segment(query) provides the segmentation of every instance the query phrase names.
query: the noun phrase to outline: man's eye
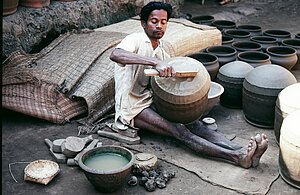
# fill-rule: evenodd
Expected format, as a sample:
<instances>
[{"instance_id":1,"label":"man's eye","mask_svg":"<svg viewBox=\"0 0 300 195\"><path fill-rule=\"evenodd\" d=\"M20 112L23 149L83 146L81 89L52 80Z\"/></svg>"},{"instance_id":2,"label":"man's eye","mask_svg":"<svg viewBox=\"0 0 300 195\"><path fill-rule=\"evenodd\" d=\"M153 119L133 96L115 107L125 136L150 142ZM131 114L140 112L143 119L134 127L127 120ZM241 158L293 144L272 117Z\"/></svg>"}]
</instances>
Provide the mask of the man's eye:
<instances>
[{"instance_id":1,"label":"man's eye","mask_svg":"<svg viewBox=\"0 0 300 195\"><path fill-rule=\"evenodd\" d=\"M155 24L159 21L156 20L151 20L152 23Z\"/></svg>"}]
</instances>

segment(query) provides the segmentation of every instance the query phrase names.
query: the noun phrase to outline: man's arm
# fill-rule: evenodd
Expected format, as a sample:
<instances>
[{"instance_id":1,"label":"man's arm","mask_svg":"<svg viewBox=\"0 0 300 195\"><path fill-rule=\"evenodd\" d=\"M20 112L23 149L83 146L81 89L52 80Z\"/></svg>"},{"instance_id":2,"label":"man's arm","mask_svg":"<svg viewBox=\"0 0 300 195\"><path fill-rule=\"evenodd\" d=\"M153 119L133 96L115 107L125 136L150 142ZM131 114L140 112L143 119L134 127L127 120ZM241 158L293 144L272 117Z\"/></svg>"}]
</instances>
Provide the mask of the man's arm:
<instances>
[{"instance_id":1,"label":"man's arm","mask_svg":"<svg viewBox=\"0 0 300 195\"><path fill-rule=\"evenodd\" d=\"M142 56L122 49L117 48L113 50L110 56L110 58L111 60L120 64L126 65L127 64L136 64L149 65L155 67L155 68L160 74L158 75L163 76L171 76L176 74L174 73L172 74L173 71L171 66L170 66L166 63L156 58Z\"/></svg>"}]
</instances>

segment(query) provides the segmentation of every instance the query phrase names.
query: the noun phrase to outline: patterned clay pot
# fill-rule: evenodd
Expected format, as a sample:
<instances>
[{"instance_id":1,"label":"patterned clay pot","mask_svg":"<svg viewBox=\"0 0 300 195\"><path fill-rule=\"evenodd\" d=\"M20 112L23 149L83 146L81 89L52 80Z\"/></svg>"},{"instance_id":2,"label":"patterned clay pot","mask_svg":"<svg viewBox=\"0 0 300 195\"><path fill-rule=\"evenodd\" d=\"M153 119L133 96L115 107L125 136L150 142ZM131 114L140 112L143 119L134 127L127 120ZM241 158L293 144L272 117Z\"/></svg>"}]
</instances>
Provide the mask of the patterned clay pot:
<instances>
[{"instance_id":1,"label":"patterned clay pot","mask_svg":"<svg viewBox=\"0 0 300 195\"><path fill-rule=\"evenodd\" d=\"M297 62L297 51L294 49L290 47L284 46L272 46L267 48L266 52L271 58L271 60L272 64L276 64L281 66L287 69L287 70L291 70L293 67Z\"/></svg>"},{"instance_id":2,"label":"patterned clay pot","mask_svg":"<svg viewBox=\"0 0 300 195\"><path fill-rule=\"evenodd\" d=\"M198 24L209 25L211 25L214 20L214 17L210 15L203 15L199 16L196 16L191 18L191 21Z\"/></svg>"},{"instance_id":3,"label":"patterned clay pot","mask_svg":"<svg viewBox=\"0 0 300 195\"><path fill-rule=\"evenodd\" d=\"M300 135L299 130L300 122L299 117L300 119L300 111L295 111L286 117L283 122L281 130L282 132L280 138L280 142L279 161L278 159L279 167L279 172L284 181L295 188L300 189L300 165L299 167L300 159Z\"/></svg>"},{"instance_id":4,"label":"patterned clay pot","mask_svg":"<svg viewBox=\"0 0 300 195\"><path fill-rule=\"evenodd\" d=\"M207 50L204 50L208 53L210 53L216 55L218 58L218 60L220 67L227 63L234 61L236 58L237 51L233 47L224 45L220 46L211 46L205 49Z\"/></svg>"},{"instance_id":5,"label":"patterned clay pot","mask_svg":"<svg viewBox=\"0 0 300 195\"><path fill-rule=\"evenodd\" d=\"M16 12L17 11L18 3L19 5L19 0L3 0L3 14L2 12L3 16L5 16L10 15Z\"/></svg>"},{"instance_id":6,"label":"patterned clay pot","mask_svg":"<svg viewBox=\"0 0 300 195\"><path fill-rule=\"evenodd\" d=\"M263 32L263 35L273 37L277 39L278 44L281 44L281 41L284 39L289 38L291 37L291 33L287 31L283 30L267 30Z\"/></svg>"},{"instance_id":7,"label":"patterned clay pot","mask_svg":"<svg viewBox=\"0 0 300 195\"><path fill-rule=\"evenodd\" d=\"M242 94L243 82L246 74L255 68L252 67L252 66L245 62L239 61L235 61L226 64L220 68L218 73L217 75L216 82L220 84L224 87L224 92L221 96L220 99L220 103L224 106L230 108L242 108Z\"/></svg>"},{"instance_id":8,"label":"patterned clay pot","mask_svg":"<svg viewBox=\"0 0 300 195\"><path fill-rule=\"evenodd\" d=\"M250 32L250 36L252 37L253 36L258 36L262 35L262 28L260 26L249 24L244 24L246 25L241 25L237 26L237 29L244 30Z\"/></svg>"},{"instance_id":9,"label":"patterned clay pot","mask_svg":"<svg viewBox=\"0 0 300 195\"><path fill-rule=\"evenodd\" d=\"M222 35L222 45L226 45L231 46L234 41L234 38L224 35Z\"/></svg>"},{"instance_id":10,"label":"patterned clay pot","mask_svg":"<svg viewBox=\"0 0 300 195\"><path fill-rule=\"evenodd\" d=\"M175 122L181 123L185 124L193 122L199 119L203 114L206 110L206 107L208 103L208 94L210 87L210 83L211 83L209 74L205 67L198 61L192 58L188 57L175 57L165 61L169 64L175 69L181 66L189 65L191 67L195 67L199 70L197 75L192 78L176 78L172 77L170 78L160 77L156 76L151 78L151 84L153 92L153 102L158 113L163 117L170 121Z\"/></svg>"},{"instance_id":11,"label":"patterned clay pot","mask_svg":"<svg viewBox=\"0 0 300 195\"><path fill-rule=\"evenodd\" d=\"M247 51L243 52L240 52L238 55L238 60L243 61L248 63L255 68L256 67L267 64L271 64L270 56L267 54L262 52L256 51Z\"/></svg>"},{"instance_id":12,"label":"patterned clay pot","mask_svg":"<svg viewBox=\"0 0 300 195\"><path fill-rule=\"evenodd\" d=\"M282 41L282 45L284 46L288 46L294 48L297 52L297 56L298 60L296 64L292 69L293 70L300 70L300 39L294 39L288 38L290 39L283 39Z\"/></svg>"},{"instance_id":13,"label":"patterned clay pot","mask_svg":"<svg viewBox=\"0 0 300 195\"><path fill-rule=\"evenodd\" d=\"M258 43L253 42L249 41L240 41L232 43L232 47L236 49L238 54L241 52L246 51L260 51L261 49L261 45Z\"/></svg>"},{"instance_id":14,"label":"patterned clay pot","mask_svg":"<svg viewBox=\"0 0 300 195\"><path fill-rule=\"evenodd\" d=\"M272 65L268 65L260 66L255 68L247 74L243 83L243 111L246 121L251 124L258 127L265 128L274 128L275 106L278 95L284 88L297 82L296 78L294 76L291 72L284 68L280 66L271 64Z\"/></svg>"},{"instance_id":15,"label":"patterned clay pot","mask_svg":"<svg viewBox=\"0 0 300 195\"><path fill-rule=\"evenodd\" d=\"M27 7L35 8L39 8L46 7L50 5L50 0L19 0L19 5Z\"/></svg>"},{"instance_id":16,"label":"patterned clay pot","mask_svg":"<svg viewBox=\"0 0 300 195\"><path fill-rule=\"evenodd\" d=\"M219 66L218 57L213 54L209 53L201 52L193 54L187 56L197 60L203 64L206 69L209 73L211 80L214 80L218 72L219 68Z\"/></svg>"},{"instance_id":17,"label":"patterned clay pot","mask_svg":"<svg viewBox=\"0 0 300 195\"><path fill-rule=\"evenodd\" d=\"M254 36L249 39L252 41L258 43L261 45L263 51L265 52L267 48L268 47L273 46L277 46L278 44L277 39L273 37L265 36Z\"/></svg>"},{"instance_id":18,"label":"patterned clay pot","mask_svg":"<svg viewBox=\"0 0 300 195\"><path fill-rule=\"evenodd\" d=\"M234 38L235 42L244 41L249 41L250 39L250 33L244 30L232 29L228 29L230 30L225 30L224 33L224 35L230 36L230 37Z\"/></svg>"},{"instance_id":19,"label":"patterned clay pot","mask_svg":"<svg viewBox=\"0 0 300 195\"><path fill-rule=\"evenodd\" d=\"M218 27L217 28L221 31L222 31L226 29L235 29L236 27L236 23L232 21L226 20L216 20L212 22L212 26Z\"/></svg>"},{"instance_id":20,"label":"patterned clay pot","mask_svg":"<svg viewBox=\"0 0 300 195\"><path fill-rule=\"evenodd\" d=\"M274 130L276 140L279 144L280 138L281 126L284 119L285 118L290 114L298 110L300 110L300 83L296 83L289 86L284 89L280 92L276 101L275 113Z\"/></svg>"}]
</instances>

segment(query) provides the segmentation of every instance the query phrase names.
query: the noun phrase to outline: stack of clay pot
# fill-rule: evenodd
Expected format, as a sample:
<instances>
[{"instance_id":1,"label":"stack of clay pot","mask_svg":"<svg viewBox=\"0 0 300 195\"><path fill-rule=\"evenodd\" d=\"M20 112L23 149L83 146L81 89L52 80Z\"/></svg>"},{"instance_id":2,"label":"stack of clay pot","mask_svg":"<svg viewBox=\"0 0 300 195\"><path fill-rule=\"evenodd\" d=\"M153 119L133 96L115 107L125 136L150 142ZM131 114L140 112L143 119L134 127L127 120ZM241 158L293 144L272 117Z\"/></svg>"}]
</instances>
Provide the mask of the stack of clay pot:
<instances>
[{"instance_id":1,"label":"stack of clay pot","mask_svg":"<svg viewBox=\"0 0 300 195\"><path fill-rule=\"evenodd\" d=\"M153 102L156 108L158 113L165 118L173 122L177 122L185 124L193 122L199 119L203 114L206 110L208 102L208 93L210 88L211 82L209 74L205 67L198 61L192 58L188 57L175 57L165 61L169 64L176 70L179 67L188 66L194 69L198 69L198 73L195 77L191 78L180 78L172 77L168 78L155 76L151 78L151 84L153 92Z\"/></svg>"}]
</instances>

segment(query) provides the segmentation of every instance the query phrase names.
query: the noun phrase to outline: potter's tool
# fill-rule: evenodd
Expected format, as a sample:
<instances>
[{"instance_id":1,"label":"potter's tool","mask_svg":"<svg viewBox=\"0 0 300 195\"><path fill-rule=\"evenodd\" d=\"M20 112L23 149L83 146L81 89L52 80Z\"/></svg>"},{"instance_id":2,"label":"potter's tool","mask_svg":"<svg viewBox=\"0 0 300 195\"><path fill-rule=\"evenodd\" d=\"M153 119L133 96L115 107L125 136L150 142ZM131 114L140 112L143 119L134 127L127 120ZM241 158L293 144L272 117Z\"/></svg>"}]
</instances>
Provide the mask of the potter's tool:
<instances>
[{"instance_id":1,"label":"potter's tool","mask_svg":"<svg viewBox=\"0 0 300 195\"><path fill-rule=\"evenodd\" d=\"M66 156L70 158L74 158L80 151L82 151L86 144L87 143L94 139L93 138L92 135L91 135L84 138L74 137L76 136L70 136L66 138L65 142L62 143L61 147L62 153L66 155Z\"/></svg>"},{"instance_id":2,"label":"potter's tool","mask_svg":"<svg viewBox=\"0 0 300 195\"><path fill-rule=\"evenodd\" d=\"M176 71L175 76L176 77L184 77L182 78L189 77L195 77L197 75L198 71L191 71L185 70L187 71ZM145 75L148 76L159 76L159 72L157 70L153 69L145 69L144 72Z\"/></svg>"},{"instance_id":3,"label":"potter's tool","mask_svg":"<svg viewBox=\"0 0 300 195\"><path fill-rule=\"evenodd\" d=\"M53 143L48 139L46 139L44 140L48 147L49 147L50 153L54 158L55 158L56 162L61 163L66 163L67 159L65 155L61 153L59 153L53 152Z\"/></svg>"},{"instance_id":4,"label":"potter's tool","mask_svg":"<svg viewBox=\"0 0 300 195\"><path fill-rule=\"evenodd\" d=\"M88 146L76 155L74 159L73 158L69 158L67 161L67 165L69 166L73 166L78 165L78 161L80 156L86 151L92 149L97 145L99 141L98 139L94 139Z\"/></svg>"},{"instance_id":5,"label":"potter's tool","mask_svg":"<svg viewBox=\"0 0 300 195\"><path fill-rule=\"evenodd\" d=\"M62 153L61 148L62 143L65 142L65 139L57 139L53 141L53 148L52 146L53 152L59 153Z\"/></svg>"}]
</instances>

